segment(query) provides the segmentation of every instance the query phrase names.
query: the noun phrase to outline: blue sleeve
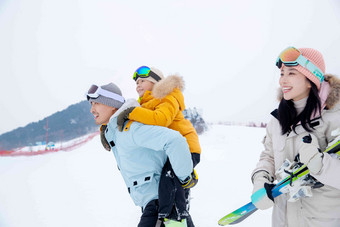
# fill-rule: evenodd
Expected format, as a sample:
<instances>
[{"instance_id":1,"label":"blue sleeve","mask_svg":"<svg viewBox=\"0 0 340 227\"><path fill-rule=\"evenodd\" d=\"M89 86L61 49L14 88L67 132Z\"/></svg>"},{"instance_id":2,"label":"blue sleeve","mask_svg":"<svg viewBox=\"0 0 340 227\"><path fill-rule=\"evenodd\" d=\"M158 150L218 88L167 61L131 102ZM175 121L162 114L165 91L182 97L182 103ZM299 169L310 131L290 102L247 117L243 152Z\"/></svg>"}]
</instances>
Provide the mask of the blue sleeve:
<instances>
[{"instance_id":1,"label":"blue sleeve","mask_svg":"<svg viewBox=\"0 0 340 227\"><path fill-rule=\"evenodd\" d=\"M183 180L189 176L193 170L193 166L190 151L186 139L178 132L164 127L158 126L145 125L137 123L139 127L134 127L134 130L132 134L133 139L137 146L140 146L155 150L156 151L164 151L169 158L170 162L175 173L177 177L181 180Z\"/></svg>"}]
</instances>

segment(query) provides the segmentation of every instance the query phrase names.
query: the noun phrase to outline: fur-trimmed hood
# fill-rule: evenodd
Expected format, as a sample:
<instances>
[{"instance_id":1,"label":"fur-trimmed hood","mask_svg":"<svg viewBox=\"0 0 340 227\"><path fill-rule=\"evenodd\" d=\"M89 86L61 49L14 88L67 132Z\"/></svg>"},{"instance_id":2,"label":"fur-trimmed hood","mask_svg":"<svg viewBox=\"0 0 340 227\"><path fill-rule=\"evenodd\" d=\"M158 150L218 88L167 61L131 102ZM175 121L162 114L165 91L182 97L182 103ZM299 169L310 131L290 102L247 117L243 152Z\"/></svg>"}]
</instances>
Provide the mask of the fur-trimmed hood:
<instances>
[{"instance_id":1,"label":"fur-trimmed hood","mask_svg":"<svg viewBox=\"0 0 340 227\"><path fill-rule=\"evenodd\" d=\"M336 75L329 74L325 74L325 81L328 82L329 86L329 91L327 91L328 93L325 103L326 108L328 109L332 109L338 104L340 104L340 79L335 76ZM281 89L279 87L278 92L278 101L281 101L283 97L283 94Z\"/></svg>"},{"instance_id":2,"label":"fur-trimmed hood","mask_svg":"<svg viewBox=\"0 0 340 227\"><path fill-rule=\"evenodd\" d=\"M325 81L327 81L329 83L330 87L331 88L328 97L327 95L326 106L329 109L331 109L340 102L340 79L335 76L330 74L326 74L325 77Z\"/></svg>"},{"instance_id":3,"label":"fur-trimmed hood","mask_svg":"<svg viewBox=\"0 0 340 227\"><path fill-rule=\"evenodd\" d=\"M163 98L172 92L176 88L183 92L184 88L184 81L182 77L178 75L174 74L176 75L172 75L168 76L160 81L154 85L152 92L153 97L158 99L162 99Z\"/></svg>"},{"instance_id":4,"label":"fur-trimmed hood","mask_svg":"<svg viewBox=\"0 0 340 227\"><path fill-rule=\"evenodd\" d=\"M133 99L127 99L123 105L109 118L112 119L116 117L122 112L126 109L130 107L139 107L140 105L137 100Z\"/></svg>"}]
</instances>

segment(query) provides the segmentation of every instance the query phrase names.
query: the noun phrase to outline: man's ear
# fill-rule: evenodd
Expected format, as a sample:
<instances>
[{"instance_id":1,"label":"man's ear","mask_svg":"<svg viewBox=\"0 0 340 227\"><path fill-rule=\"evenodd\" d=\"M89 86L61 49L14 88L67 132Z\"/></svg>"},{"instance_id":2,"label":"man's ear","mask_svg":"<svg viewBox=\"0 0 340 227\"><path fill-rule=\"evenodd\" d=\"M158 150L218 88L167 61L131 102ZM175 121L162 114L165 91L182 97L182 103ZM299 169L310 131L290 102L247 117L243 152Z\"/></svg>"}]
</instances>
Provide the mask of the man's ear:
<instances>
[{"instance_id":1,"label":"man's ear","mask_svg":"<svg viewBox=\"0 0 340 227\"><path fill-rule=\"evenodd\" d=\"M113 107L112 108L112 116L118 109L114 107Z\"/></svg>"}]
</instances>

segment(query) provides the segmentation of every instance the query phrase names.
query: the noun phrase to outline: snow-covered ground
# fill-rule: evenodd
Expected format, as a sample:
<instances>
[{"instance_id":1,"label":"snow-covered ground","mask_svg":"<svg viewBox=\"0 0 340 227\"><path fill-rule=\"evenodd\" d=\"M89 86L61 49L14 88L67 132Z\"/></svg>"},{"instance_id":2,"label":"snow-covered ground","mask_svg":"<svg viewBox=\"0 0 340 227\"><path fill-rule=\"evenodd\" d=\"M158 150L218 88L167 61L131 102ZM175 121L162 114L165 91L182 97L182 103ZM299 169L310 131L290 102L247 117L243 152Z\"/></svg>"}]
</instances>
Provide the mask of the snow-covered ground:
<instances>
[{"instance_id":1,"label":"snow-covered ground","mask_svg":"<svg viewBox=\"0 0 340 227\"><path fill-rule=\"evenodd\" d=\"M129 227L137 226L141 212L140 208L134 206L119 172L113 154L102 149L98 135L93 140L75 150L67 152L60 151L43 155L24 157L0 157L0 227ZM218 219L249 202L252 189L250 175L263 148L261 142L265 132L264 128L252 128L240 126L234 126L212 125L206 133L200 136L200 141L202 149L201 162L196 169L199 176L199 184L192 190L191 213L194 222L197 227L210 227L217 226ZM271 220L271 210L257 212L236 226L253 226L257 227L270 226Z\"/></svg>"}]
</instances>

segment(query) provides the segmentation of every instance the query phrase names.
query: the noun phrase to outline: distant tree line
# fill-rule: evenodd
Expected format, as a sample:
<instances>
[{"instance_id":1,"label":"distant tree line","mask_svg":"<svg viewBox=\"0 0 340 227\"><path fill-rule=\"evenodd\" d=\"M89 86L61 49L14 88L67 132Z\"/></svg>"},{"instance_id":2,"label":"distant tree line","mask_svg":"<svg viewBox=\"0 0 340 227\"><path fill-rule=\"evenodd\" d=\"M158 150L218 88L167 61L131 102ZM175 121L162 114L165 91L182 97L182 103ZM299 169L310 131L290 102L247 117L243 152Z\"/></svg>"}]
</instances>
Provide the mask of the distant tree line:
<instances>
[{"instance_id":1,"label":"distant tree line","mask_svg":"<svg viewBox=\"0 0 340 227\"><path fill-rule=\"evenodd\" d=\"M201 134L208 129L208 127L206 123L199 112L198 111L195 107L193 109L189 108L184 110L183 113L184 117L190 121L194 127L196 131L199 135Z\"/></svg>"},{"instance_id":2,"label":"distant tree line","mask_svg":"<svg viewBox=\"0 0 340 227\"><path fill-rule=\"evenodd\" d=\"M226 121L222 122L221 121L216 124L223 125L230 125L228 126L236 125L241 126L254 127L265 128L267 125L267 123L261 122L241 122L243 123L239 122Z\"/></svg>"}]
</instances>

